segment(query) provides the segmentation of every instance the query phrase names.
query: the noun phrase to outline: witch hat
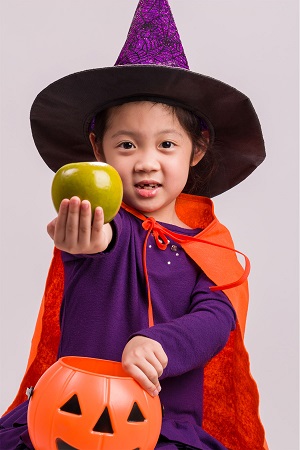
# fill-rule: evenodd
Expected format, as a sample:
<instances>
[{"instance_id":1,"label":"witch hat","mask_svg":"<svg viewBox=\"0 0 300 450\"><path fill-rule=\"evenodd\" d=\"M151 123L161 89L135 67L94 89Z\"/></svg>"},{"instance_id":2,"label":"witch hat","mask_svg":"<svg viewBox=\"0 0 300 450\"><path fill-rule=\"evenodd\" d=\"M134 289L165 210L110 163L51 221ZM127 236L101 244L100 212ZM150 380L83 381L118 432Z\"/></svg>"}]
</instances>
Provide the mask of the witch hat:
<instances>
[{"instance_id":1,"label":"witch hat","mask_svg":"<svg viewBox=\"0 0 300 450\"><path fill-rule=\"evenodd\" d=\"M142 100L156 101L182 107L192 112L199 117L199 132L203 122L208 129L210 136L210 149L219 163L208 183L194 194L213 197L231 188L246 178L265 158L264 142L259 121L249 98L231 86L210 77L190 71L173 17L167 0L140 0L138 5L124 46L114 66L88 70L72 74L56 81L44 89L36 98L32 106L30 117L33 137L38 151L46 163L53 171L57 171L62 165L72 162L94 160L94 154L88 137L93 119L98 112L107 108L127 102ZM205 177L205 157L192 170ZM189 179L185 191L188 192Z\"/></svg>"}]
</instances>

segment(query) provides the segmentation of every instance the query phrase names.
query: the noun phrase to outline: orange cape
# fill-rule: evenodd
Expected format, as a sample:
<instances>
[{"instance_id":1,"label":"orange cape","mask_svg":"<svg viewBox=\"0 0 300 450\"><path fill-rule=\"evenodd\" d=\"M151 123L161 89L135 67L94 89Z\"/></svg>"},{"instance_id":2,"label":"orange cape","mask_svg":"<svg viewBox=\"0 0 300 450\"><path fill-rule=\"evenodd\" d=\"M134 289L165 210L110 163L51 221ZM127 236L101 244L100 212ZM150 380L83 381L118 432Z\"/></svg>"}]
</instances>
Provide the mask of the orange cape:
<instances>
[{"instance_id":1,"label":"orange cape","mask_svg":"<svg viewBox=\"0 0 300 450\"><path fill-rule=\"evenodd\" d=\"M232 332L224 349L205 366L204 389L204 399L203 428L231 450L267 450L267 446L264 435L264 430L259 417L259 397L256 384L250 373L249 357L243 342L248 305L248 288L246 280L244 283L226 290L226 294L234 306L237 316L237 323L236 330ZM234 248L230 233L217 219L214 214L212 201L208 198L191 196L186 194L182 194L177 198L176 208L179 218L191 228L202 228L201 237L207 242L186 242L181 245L186 252L201 268L216 285L223 285L239 279L243 274L243 269L237 259L235 252L216 246L206 244L209 242L226 247ZM54 255L49 271L44 294L33 337L27 368L17 396L7 412L15 407L26 399L26 388L34 385L47 368L55 362L60 338L59 319L59 312L63 294L64 278L63 266L59 249L54 249Z\"/></svg>"}]
</instances>

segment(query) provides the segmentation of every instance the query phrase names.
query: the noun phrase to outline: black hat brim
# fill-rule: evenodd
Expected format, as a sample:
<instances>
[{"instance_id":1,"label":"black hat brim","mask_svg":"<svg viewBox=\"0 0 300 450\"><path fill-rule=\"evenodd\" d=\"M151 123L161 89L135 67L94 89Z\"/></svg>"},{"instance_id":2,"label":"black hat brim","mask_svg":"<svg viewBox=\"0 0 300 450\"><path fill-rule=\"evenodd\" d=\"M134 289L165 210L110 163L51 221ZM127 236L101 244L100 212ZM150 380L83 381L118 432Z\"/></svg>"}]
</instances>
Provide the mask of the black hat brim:
<instances>
[{"instance_id":1,"label":"black hat brim","mask_svg":"<svg viewBox=\"0 0 300 450\"><path fill-rule=\"evenodd\" d=\"M249 98L231 86L212 78L184 69L163 66L147 65L124 65L88 70L69 75L51 84L38 94L32 106L30 116L33 138L39 153L49 167L55 172L62 166L70 162L91 161L95 159L88 137L91 120L98 111L123 102L141 99L153 99L183 107L193 112L204 120L209 127L212 150L218 154L219 165L207 186L195 194L213 197L231 188L246 178L265 159L265 148L259 120ZM202 170L201 161L196 167L200 175Z\"/></svg>"}]
</instances>

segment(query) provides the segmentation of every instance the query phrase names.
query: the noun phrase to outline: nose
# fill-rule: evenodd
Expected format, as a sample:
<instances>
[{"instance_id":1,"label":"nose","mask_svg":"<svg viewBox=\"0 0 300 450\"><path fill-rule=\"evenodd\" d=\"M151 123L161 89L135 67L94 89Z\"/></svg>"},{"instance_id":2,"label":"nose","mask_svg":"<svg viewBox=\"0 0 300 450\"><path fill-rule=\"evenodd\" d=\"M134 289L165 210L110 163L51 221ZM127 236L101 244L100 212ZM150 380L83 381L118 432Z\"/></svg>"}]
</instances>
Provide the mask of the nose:
<instances>
[{"instance_id":1,"label":"nose","mask_svg":"<svg viewBox=\"0 0 300 450\"><path fill-rule=\"evenodd\" d=\"M151 149L148 149L148 150L140 152L134 168L136 172L142 172L149 173L153 171L157 171L160 169L160 165L156 152Z\"/></svg>"}]
</instances>

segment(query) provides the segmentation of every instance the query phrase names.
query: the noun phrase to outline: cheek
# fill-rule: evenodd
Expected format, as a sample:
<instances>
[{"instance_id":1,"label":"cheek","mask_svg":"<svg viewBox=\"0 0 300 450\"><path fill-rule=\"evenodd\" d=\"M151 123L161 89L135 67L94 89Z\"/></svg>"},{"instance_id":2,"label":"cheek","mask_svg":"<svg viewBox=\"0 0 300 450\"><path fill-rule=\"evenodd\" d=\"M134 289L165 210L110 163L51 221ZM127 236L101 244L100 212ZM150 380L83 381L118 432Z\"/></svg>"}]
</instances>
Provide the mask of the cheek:
<instances>
[{"instance_id":1,"label":"cheek","mask_svg":"<svg viewBox=\"0 0 300 450\"><path fill-rule=\"evenodd\" d=\"M187 158L183 157L185 158L179 158L169 164L167 169L168 171L168 180L172 179L172 184L175 190L183 191L184 187L188 179L190 171L190 162L189 157Z\"/></svg>"},{"instance_id":2,"label":"cheek","mask_svg":"<svg viewBox=\"0 0 300 450\"><path fill-rule=\"evenodd\" d=\"M176 173L178 177L185 177L186 173L188 176L188 174L190 167L190 155L184 154L180 155L178 155L174 158L170 158L166 161L165 166L166 170L168 170L168 172L172 174Z\"/></svg>"},{"instance_id":3,"label":"cheek","mask_svg":"<svg viewBox=\"0 0 300 450\"><path fill-rule=\"evenodd\" d=\"M121 161L117 158L112 157L108 155L106 156L105 162L115 168L119 174L122 180L124 186L126 183L126 179L127 181L130 172L130 168L128 162L126 161Z\"/></svg>"},{"instance_id":4,"label":"cheek","mask_svg":"<svg viewBox=\"0 0 300 450\"><path fill-rule=\"evenodd\" d=\"M114 155L112 151L103 151L102 153L104 162L112 166L118 171L118 166L121 164L118 164L118 160Z\"/></svg>"}]
</instances>

